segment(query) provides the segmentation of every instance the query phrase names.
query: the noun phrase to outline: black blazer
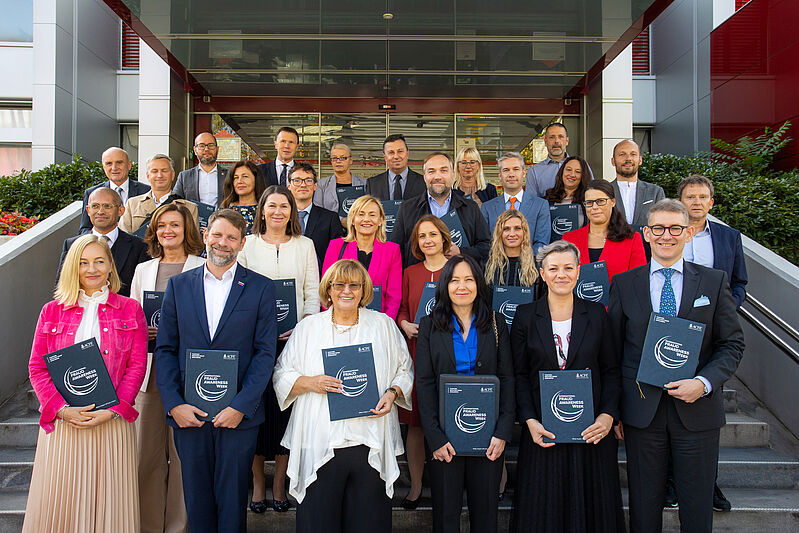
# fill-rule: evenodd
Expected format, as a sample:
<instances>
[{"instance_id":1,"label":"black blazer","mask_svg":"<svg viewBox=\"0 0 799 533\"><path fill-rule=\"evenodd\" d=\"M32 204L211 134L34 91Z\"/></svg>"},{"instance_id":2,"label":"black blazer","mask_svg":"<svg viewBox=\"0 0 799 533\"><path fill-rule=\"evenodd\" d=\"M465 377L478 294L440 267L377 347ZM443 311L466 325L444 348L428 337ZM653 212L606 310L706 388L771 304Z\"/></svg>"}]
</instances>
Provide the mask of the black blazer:
<instances>
[{"instance_id":1,"label":"black blazer","mask_svg":"<svg viewBox=\"0 0 799 533\"><path fill-rule=\"evenodd\" d=\"M278 185L278 177L276 171L276 164L275 160L266 163L258 164L257 166L266 180L267 186Z\"/></svg>"},{"instance_id":2,"label":"black blazer","mask_svg":"<svg viewBox=\"0 0 799 533\"><path fill-rule=\"evenodd\" d=\"M566 365L566 370L577 370L590 369L592 374L594 417L605 412L618 421L621 390L621 380L618 353L608 332L608 317L603 305L575 297L569 346ZM516 401L518 417L522 425L530 418L541 421L539 371L554 371L559 370L548 301L545 297L531 303L522 305L517 308L510 334L516 380Z\"/></svg>"},{"instance_id":3,"label":"black blazer","mask_svg":"<svg viewBox=\"0 0 799 533\"><path fill-rule=\"evenodd\" d=\"M497 197L498 195L496 188L493 184L487 182L486 189L478 190L475 194L481 202L485 202L492 199ZM465 195L462 190L455 188L457 189L453 189L454 192L458 192Z\"/></svg>"},{"instance_id":4,"label":"black blazer","mask_svg":"<svg viewBox=\"0 0 799 533\"><path fill-rule=\"evenodd\" d=\"M420 321L415 362L417 399L423 432L431 450L435 451L445 445L449 440L443 430L439 418L438 377L442 374L456 374L456 366L452 332L434 329L431 317L427 316ZM477 330L477 358L475 372L481 375L496 375L500 382L499 416L493 435L509 443L512 437L515 405L513 364L507 328L503 316L495 313L497 329L497 338L492 328L488 333Z\"/></svg>"},{"instance_id":5,"label":"black blazer","mask_svg":"<svg viewBox=\"0 0 799 533\"><path fill-rule=\"evenodd\" d=\"M368 179L366 183L366 193L376 197L383 201L390 200L390 190L393 189L393 183L389 184L389 170ZM403 200L407 200L426 192L426 186L422 175L408 168L408 175L405 188L403 192Z\"/></svg>"},{"instance_id":6,"label":"black blazer","mask_svg":"<svg viewBox=\"0 0 799 533\"><path fill-rule=\"evenodd\" d=\"M319 270L321 275L324 257L330 241L344 236L345 232L337 213L323 208L313 204L306 223L305 236L309 238L313 241L318 260Z\"/></svg>"},{"instance_id":7,"label":"black blazer","mask_svg":"<svg viewBox=\"0 0 799 533\"><path fill-rule=\"evenodd\" d=\"M148 254L147 245L139 238L135 236L119 230L118 236L111 249L112 254L117 271L121 281L121 287L118 294L128 297L130 296L130 287L135 271L137 265L151 259ZM60 274L64 259L70 247L81 236L76 236L67 239L64 241L56 279L57 280Z\"/></svg>"},{"instance_id":8,"label":"black blazer","mask_svg":"<svg viewBox=\"0 0 799 533\"><path fill-rule=\"evenodd\" d=\"M708 379L712 387L712 393L691 404L675 399L676 410L683 424L689 431L702 431L721 428L725 423L723 400L723 385L736 370L743 354L744 342L742 330L737 317L737 307L729 289L725 272L685 261L682 294L678 317L706 324L696 374ZM653 418L661 397L662 389L646 384L635 382L652 307L650 297L649 277L650 263L613 276L611 285L608 311L611 332L622 354L621 361L622 382L621 421L636 428L647 428ZM709 298L709 305L695 306L697 299L703 296Z\"/></svg>"},{"instance_id":9,"label":"black blazer","mask_svg":"<svg viewBox=\"0 0 799 533\"><path fill-rule=\"evenodd\" d=\"M457 210L463 228L471 247L462 249L462 253L470 255L482 264L487 257L490 248L491 234L485 219L476 203L464 197L462 193L452 192L450 210ZM412 255L410 243L413 227L421 216L430 213L426 188L423 194L402 203L397 215L391 241L399 244L402 250L403 266L405 267L421 262Z\"/></svg>"},{"instance_id":10,"label":"black blazer","mask_svg":"<svg viewBox=\"0 0 799 533\"><path fill-rule=\"evenodd\" d=\"M94 190L101 187L114 187L109 179L99 184L89 188L84 191L82 216L78 234L81 235L92 232L92 224L86 209L89 197ZM147 193L151 188L149 185L135 180L129 179L129 184L128 199Z\"/></svg>"}]
</instances>

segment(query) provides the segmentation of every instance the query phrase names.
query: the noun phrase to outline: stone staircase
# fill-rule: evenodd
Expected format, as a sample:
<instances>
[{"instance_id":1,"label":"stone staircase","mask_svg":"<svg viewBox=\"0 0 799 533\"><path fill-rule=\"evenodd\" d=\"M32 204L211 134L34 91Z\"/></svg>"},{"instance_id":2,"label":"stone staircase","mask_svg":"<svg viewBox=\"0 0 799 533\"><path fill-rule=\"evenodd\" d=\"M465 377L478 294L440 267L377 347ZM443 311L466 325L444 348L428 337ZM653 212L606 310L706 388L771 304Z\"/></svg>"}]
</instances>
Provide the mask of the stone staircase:
<instances>
[{"instance_id":1,"label":"stone staircase","mask_svg":"<svg viewBox=\"0 0 799 533\"><path fill-rule=\"evenodd\" d=\"M748 408L742 411L738 408L740 397L748 393L740 383L727 384L740 390L725 390L725 408L727 412L727 425L722 429L719 468L719 484L734 507L730 513L714 513L714 532L764 532L775 533L799 531L799 460L795 456L799 450L799 443L780 426L772 432L772 425L745 413L763 412L762 408L754 409L751 398L747 397ZM0 452L0 533L21 531L22 523L34 457L38 428L35 397L28 392L7 403L0 412ZM402 474L396 485L395 504L393 515L393 531L417 533L431 529L431 512L429 490L425 488L419 507L416 511L406 511L398 505L408 488L407 464L402 456L400 462ZM249 513L248 522L250 531L294 532L295 510L280 514L270 510L260 515ZM515 445L508 448L506 463L510 474L504 501L500 503L500 530L506 532L511 513L517 449ZM664 514L664 531L680 531L677 509L665 509ZM622 446L619 456L625 511L627 498L626 477L626 457ZM465 505L461 519L463 532L469 531ZM267 463L267 487L271 485L272 464ZM516 443L521 428L517 427Z\"/></svg>"}]
</instances>

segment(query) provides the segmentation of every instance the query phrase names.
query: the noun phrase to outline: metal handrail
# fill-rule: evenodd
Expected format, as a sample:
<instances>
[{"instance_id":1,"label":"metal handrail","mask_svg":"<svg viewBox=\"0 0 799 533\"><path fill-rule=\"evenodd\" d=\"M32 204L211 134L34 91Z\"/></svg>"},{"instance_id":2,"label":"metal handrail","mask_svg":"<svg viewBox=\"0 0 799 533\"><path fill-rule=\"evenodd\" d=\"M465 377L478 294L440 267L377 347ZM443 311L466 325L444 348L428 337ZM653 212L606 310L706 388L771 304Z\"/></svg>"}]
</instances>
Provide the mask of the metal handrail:
<instances>
[{"instance_id":1,"label":"metal handrail","mask_svg":"<svg viewBox=\"0 0 799 533\"><path fill-rule=\"evenodd\" d=\"M757 318L748 310L742 307L737 310L741 315L773 343L793 359L799 365L799 352L787 343L775 333L765 324ZM779 324L782 320L774 322ZM771 315L776 316L772 312ZM750 298L747 295L747 300Z\"/></svg>"},{"instance_id":2,"label":"metal handrail","mask_svg":"<svg viewBox=\"0 0 799 533\"><path fill-rule=\"evenodd\" d=\"M799 341L799 332L777 315L761 302L751 295L747 294L746 297L746 301L753 305L755 308L775 323L797 341Z\"/></svg>"}]
</instances>

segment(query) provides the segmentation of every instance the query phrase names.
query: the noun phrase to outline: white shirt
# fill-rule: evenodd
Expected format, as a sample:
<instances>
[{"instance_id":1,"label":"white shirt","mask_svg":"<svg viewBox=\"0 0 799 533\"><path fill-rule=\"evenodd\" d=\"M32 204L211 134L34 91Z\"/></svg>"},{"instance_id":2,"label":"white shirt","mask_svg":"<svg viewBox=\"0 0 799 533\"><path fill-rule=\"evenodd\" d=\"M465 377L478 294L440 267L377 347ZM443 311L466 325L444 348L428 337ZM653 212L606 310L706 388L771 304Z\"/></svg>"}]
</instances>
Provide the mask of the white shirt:
<instances>
[{"instance_id":1,"label":"white shirt","mask_svg":"<svg viewBox=\"0 0 799 533\"><path fill-rule=\"evenodd\" d=\"M156 205L156 206L160 206L164 200L166 200L171 194L171 190L166 192L162 197L158 198L155 195L151 189L150 194L150 195L153 199Z\"/></svg>"},{"instance_id":2,"label":"white shirt","mask_svg":"<svg viewBox=\"0 0 799 533\"><path fill-rule=\"evenodd\" d=\"M208 269L207 264L204 267L203 283L207 321L210 337L213 340L217 328L232 286L237 266L237 263L234 262L232 267L227 270L223 275L221 280L217 279Z\"/></svg>"},{"instance_id":3,"label":"white shirt","mask_svg":"<svg viewBox=\"0 0 799 533\"><path fill-rule=\"evenodd\" d=\"M100 290L96 292L91 296L87 296L83 289L80 289L77 304L84 310L75 335L75 342L82 342L91 338L95 338L98 346L102 351L98 307L102 304L106 304L109 294L109 290L107 285Z\"/></svg>"},{"instance_id":4,"label":"white shirt","mask_svg":"<svg viewBox=\"0 0 799 533\"><path fill-rule=\"evenodd\" d=\"M510 195L507 193L503 193L505 202L506 209L510 209L510 198L516 198L515 206L513 207L517 210L520 210L520 208L524 193L524 188L515 195Z\"/></svg>"},{"instance_id":5,"label":"white shirt","mask_svg":"<svg viewBox=\"0 0 799 533\"><path fill-rule=\"evenodd\" d=\"M714 260L714 253L709 223L706 219L705 227L702 231L694 235L693 239L685 245L683 253L683 259L709 268L713 268Z\"/></svg>"},{"instance_id":6,"label":"white shirt","mask_svg":"<svg viewBox=\"0 0 799 533\"><path fill-rule=\"evenodd\" d=\"M118 186L114 182L109 180L109 187L120 195L121 199L121 205L124 206L129 198L129 189L130 179L126 179L124 183ZM116 189L121 188L121 192Z\"/></svg>"},{"instance_id":7,"label":"white shirt","mask_svg":"<svg viewBox=\"0 0 799 533\"><path fill-rule=\"evenodd\" d=\"M108 243L109 247L113 247L114 244L117 239L119 234L119 229L117 225L113 230L108 233L104 235L96 230L95 228L92 228L92 233L96 236L102 238L103 236L108 237L109 241Z\"/></svg>"},{"instance_id":8,"label":"white shirt","mask_svg":"<svg viewBox=\"0 0 799 533\"><path fill-rule=\"evenodd\" d=\"M559 367L563 367L566 363L568 355L570 340L570 335L572 323L572 319L570 317L568 320L562 321L558 321L552 320L552 326L558 363Z\"/></svg>"},{"instance_id":9,"label":"white shirt","mask_svg":"<svg viewBox=\"0 0 799 533\"><path fill-rule=\"evenodd\" d=\"M284 164L281 160L277 159L275 161L277 182L279 185L280 181L280 177L282 173L284 167L286 167L286 185L288 185L289 176L294 165L294 160Z\"/></svg>"},{"instance_id":10,"label":"white shirt","mask_svg":"<svg viewBox=\"0 0 799 533\"><path fill-rule=\"evenodd\" d=\"M638 181L624 181L616 179L616 181L620 191L625 212L625 217L628 223L632 224L634 218L637 186Z\"/></svg>"},{"instance_id":11,"label":"white shirt","mask_svg":"<svg viewBox=\"0 0 799 533\"><path fill-rule=\"evenodd\" d=\"M218 188L218 166L215 165L213 169L209 172L205 172L201 166L198 166L198 190L200 201L208 205L217 206L219 193Z\"/></svg>"}]
</instances>

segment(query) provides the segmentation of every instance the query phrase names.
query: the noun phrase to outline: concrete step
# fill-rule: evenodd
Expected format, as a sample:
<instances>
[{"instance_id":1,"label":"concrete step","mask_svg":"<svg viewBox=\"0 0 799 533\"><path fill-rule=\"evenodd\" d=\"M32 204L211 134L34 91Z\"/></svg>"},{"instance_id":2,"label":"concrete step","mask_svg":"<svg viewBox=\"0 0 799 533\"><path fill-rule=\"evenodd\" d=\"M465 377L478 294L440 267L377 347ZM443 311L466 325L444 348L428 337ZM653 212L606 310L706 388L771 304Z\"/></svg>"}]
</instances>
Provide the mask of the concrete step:
<instances>
[{"instance_id":1,"label":"concrete step","mask_svg":"<svg viewBox=\"0 0 799 533\"><path fill-rule=\"evenodd\" d=\"M733 413L738 411L738 395L736 390L726 388L723 390L724 400L724 407L726 413Z\"/></svg>"},{"instance_id":2,"label":"concrete step","mask_svg":"<svg viewBox=\"0 0 799 533\"><path fill-rule=\"evenodd\" d=\"M39 428L39 420L38 415L31 414L26 416L11 418L0 422L0 447L12 448L19 447L29 448L36 446Z\"/></svg>"},{"instance_id":3,"label":"concrete step","mask_svg":"<svg viewBox=\"0 0 799 533\"><path fill-rule=\"evenodd\" d=\"M33 388L31 388L26 390L26 399L27 407L30 411L34 412L38 412L40 405L40 403Z\"/></svg>"},{"instance_id":4,"label":"concrete step","mask_svg":"<svg viewBox=\"0 0 799 533\"><path fill-rule=\"evenodd\" d=\"M0 489L9 490L27 490L30 484L31 477L35 452L35 448L0 448Z\"/></svg>"},{"instance_id":5,"label":"concrete step","mask_svg":"<svg viewBox=\"0 0 799 533\"><path fill-rule=\"evenodd\" d=\"M726 414L726 425L721 429L720 436L720 447L735 448L743 448L764 447L768 446L769 440L769 425L748 415L739 412Z\"/></svg>"},{"instance_id":6,"label":"concrete step","mask_svg":"<svg viewBox=\"0 0 799 533\"><path fill-rule=\"evenodd\" d=\"M27 500L27 491L8 490L0 489L0 533L19 533L22 528L24 517L24 512Z\"/></svg>"}]
</instances>

